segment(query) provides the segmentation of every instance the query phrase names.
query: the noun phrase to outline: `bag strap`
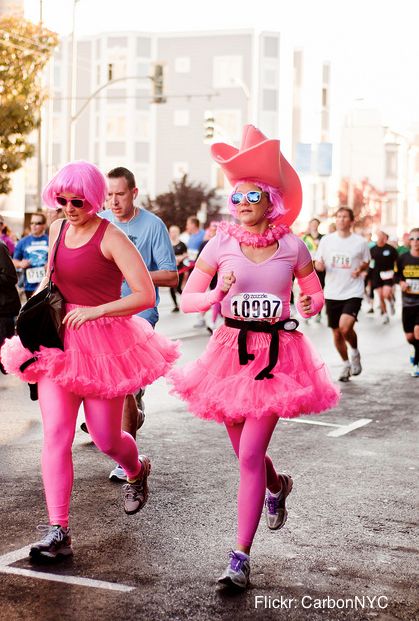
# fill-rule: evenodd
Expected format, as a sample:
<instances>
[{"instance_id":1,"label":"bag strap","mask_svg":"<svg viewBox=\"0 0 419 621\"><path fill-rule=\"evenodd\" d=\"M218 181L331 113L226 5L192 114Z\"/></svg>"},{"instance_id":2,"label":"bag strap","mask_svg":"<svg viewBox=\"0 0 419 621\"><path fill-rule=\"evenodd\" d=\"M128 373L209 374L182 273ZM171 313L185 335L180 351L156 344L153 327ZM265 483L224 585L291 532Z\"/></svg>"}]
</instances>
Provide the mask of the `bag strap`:
<instances>
[{"instance_id":1,"label":"bag strap","mask_svg":"<svg viewBox=\"0 0 419 621\"><path fill-rule=\"evenodd\" d=\"M57 252L62 235L64 228L66 224L66 220L62 220L64 221L61 224L61 225L58 237L55 243L55 247L54 254L52 258L50 267L49 284L51 283L51 277L54 270L54 265Z\"/></svg>"}]
</instances>

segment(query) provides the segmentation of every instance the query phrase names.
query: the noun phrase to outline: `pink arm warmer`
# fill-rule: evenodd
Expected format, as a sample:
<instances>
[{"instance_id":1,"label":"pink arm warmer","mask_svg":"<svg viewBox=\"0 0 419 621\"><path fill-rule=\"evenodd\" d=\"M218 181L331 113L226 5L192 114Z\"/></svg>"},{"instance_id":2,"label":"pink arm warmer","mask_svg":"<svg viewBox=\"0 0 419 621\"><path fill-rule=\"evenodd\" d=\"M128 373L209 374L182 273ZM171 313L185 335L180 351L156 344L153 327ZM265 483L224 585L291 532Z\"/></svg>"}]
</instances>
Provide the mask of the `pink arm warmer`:
<instances>
[{"instance_id":1,"label":"pink arm warmer","mask_svg":"<svg viewBox=\"0 0 419 621\"><path fill-rule=\"evenodd\" d=\"M299 313L305 318L313 316L319 313L324 304L324 296L319 279L314 269L310 274L302 278L297 278L300 289L302 295L307 295L311 297L311 309L310 313L305 313L302 309L300 301L297 302L296 306Z\"/></svg>"},{"instance_id":2,"label":"pink arm warmer","mask_svg":"<svg viewBox=\"0 0 419 621\"><path fill-rule=\"evenodd\" d=\"M219 282L214 290L208 290L209 285L213 277L196 267L193 270L181 295L180 308L184 313L207 311L215 302L219 302L225 297L226 293L222 291Z\"/></svg>"}]
</instances>

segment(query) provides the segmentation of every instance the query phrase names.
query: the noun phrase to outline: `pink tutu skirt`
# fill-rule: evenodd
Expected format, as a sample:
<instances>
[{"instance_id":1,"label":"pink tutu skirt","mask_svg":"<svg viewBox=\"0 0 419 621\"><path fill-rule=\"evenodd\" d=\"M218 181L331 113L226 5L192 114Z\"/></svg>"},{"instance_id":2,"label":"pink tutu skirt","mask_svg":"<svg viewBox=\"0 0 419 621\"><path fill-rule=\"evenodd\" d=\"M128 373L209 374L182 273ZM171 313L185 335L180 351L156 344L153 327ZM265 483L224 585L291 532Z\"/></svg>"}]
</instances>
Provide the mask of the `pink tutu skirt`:
<instances>
[{"instance_id":1,"label":"pink tutu skirt","mask_svg":"<svg viewBox=\"0 0 419 621\"><path fill-rule=\"evenodd\" d=\"M212 336L203 354L198 359L170 372L168 378L173 385L172 391L186 401L191 412L201 418L214 420L220 423L235 424L241 422L247 417L259 418L274 415L280 418L290 418L305 414L319 413L335 406L340 399L340 392L332 382L328 370L323 361L319 358L309 340L300 332L279 331L279 354L278 361L272 371L273 379L254 380L255 376L268 365L269 355L270 335L265 333L247 332L247 350L256 357L245 365L240 365L238 351L238 330L222 325Z\"/></svg>"},{"instance_id":2,"label":"pink tutu skirt","mask_svg":"<svg viewBox=\"0 0 419 621\"><path fill-rule=\"evenodd\" d=\"M1 350L1 360L7 372L15 374L26 382L36 382L42 377L46 376L64 388L83 397L88 396L109 399L118 396L132 393L146 386L167 373L179 355L179 345L156 333L145 319L136 316L104 317L87 322L78 329L64 329L64 350L41 347L39 352L33 354L22 345L17 335L6 341ZM37 361L29 365L23 373L19 370L20 365L33 356L37 356ZM79 305L66 304L66 312Z\"/></svg>"}]
</instances>

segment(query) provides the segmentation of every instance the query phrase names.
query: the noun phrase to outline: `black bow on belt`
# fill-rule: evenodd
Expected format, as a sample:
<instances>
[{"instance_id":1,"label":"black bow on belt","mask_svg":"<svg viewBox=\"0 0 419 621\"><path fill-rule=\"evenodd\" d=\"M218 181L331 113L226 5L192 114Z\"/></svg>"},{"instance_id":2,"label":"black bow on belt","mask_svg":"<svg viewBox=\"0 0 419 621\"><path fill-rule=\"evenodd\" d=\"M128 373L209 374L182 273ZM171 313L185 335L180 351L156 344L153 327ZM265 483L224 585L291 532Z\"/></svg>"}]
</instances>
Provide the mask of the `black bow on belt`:
<instances>
[{"instance_id":1,"label":"black bow on belt","mask_svg":"<svg viewBox=\"0 0 419 621\"><path fill-rule=\"evenodd\" d=\"M225 322L226 326L239 329L238 344L239 360L241 365L245 365L255 358L254 354L249 354L247 350L247 331L271 333L271 340L269 350L269 364L259 372L255 379L256 380L270 379L274 377L271 372L277 363L279 354L279 330L292 331L297 329L299 322L295 319L289 319L274 323L270 323L266 321L243 321L226 317Z\"/></svg>"}]
</instances>

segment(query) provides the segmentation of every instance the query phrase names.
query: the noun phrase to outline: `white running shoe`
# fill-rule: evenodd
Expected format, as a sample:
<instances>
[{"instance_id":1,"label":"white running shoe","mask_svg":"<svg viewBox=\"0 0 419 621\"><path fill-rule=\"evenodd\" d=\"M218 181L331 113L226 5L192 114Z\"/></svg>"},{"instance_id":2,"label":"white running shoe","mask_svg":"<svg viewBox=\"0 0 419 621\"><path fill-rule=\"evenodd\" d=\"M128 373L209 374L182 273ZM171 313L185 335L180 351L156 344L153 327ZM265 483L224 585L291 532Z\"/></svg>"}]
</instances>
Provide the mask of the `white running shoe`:
<instances>
[{"instance_id":1,"label":"white running shoe","mask_svg":"<svg viewBox=\"0 0 419 621\"><path fill-rule=\"evenodd\" d=\"M127 481L127 477L125 472L122 467L118 464L111 472L109 476L110 481L120 482L124 481L125 482Z\"/></svg>"},{"instance_id":2,"label":"white running shoe","mask_svg":"<svg viewBox=\"0 0 419 621\"><path fill-rule=\"evenodd\" d=\"M249 585L250 567L250 560L247 555L245 555L239 551L231 551L229 555L230 560L228 565L224 572L218 579L218 583L231 587L236 587L241 589L245 589Z\"/></svg>"},{"instance_id":3,"label":"white running shoe","mask_svg":"<svg viewBox=\"0 0 419 621\"><path fill-rule=\"evenodd\" d=\"M411 375L413 377L419 377L419 364L417 364L412 366Z\"/></svg>"},{"instance_id":4,"label":"white running shoe","mask_svg":"<svg viewBox=\"0 0 419 621\"><path fill-rule=\"evenodd\" d=\"M351 374L351 367L347 365L344 365L341 371L340 375L338 379L343 382L348 382L350 378Z\"/></svg>"},{"instance_id":5,"label":"white running shoe","mask_svg":"<svg viewBox=\"0 0 419 621\"><path fill-rule=\"evenodd\" d=\"M382 324L385 325L389 323L390 321L390 319L387 313L383 313L382 316Z\"/></svg>"},{"instance_id":6,"label":"white running shoe","mask_svg":"<svg viewBox=\"0 0 419 621\"><path fill-rule=\"evenodd\" d=\"M350 359L351 364L350 371L351 375L355 376L359 375L362 371L361 359L359 353L352 355Z\"/></svg>"}]
</instances>

